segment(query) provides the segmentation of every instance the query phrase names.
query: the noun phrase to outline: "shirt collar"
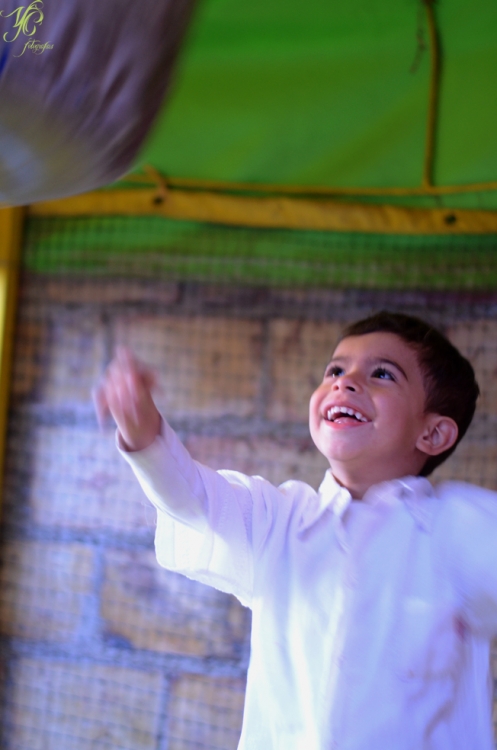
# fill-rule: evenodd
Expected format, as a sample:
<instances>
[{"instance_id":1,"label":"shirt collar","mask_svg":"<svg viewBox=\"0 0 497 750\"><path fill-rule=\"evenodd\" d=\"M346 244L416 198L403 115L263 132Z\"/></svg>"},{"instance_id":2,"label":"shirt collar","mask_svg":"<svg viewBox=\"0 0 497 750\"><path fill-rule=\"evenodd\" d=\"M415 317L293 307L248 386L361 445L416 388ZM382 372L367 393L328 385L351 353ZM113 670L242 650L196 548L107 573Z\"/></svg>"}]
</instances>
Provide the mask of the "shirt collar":
<instances>
[{"instance_id":1,"label":"shirt collar","mask_svg":"<svg viewBox=\"0 0 497 750\"><path fill-rule=\"evenodd\" d=\"M434 495L434 490L429 480L424 477L414 476L408 476L401 478L380 483L369 488L362 501L372 506L380 504L390 505L400 501L404 503L418 526L428 533L431 529L432 523L433 505L430 501ZM318 512L316 518L327 509L331 511L336 519L341 519L352 501L351 493L336 481L330 469L328 469L318 491L320 500Z\"/></svg>"}]
</instances>

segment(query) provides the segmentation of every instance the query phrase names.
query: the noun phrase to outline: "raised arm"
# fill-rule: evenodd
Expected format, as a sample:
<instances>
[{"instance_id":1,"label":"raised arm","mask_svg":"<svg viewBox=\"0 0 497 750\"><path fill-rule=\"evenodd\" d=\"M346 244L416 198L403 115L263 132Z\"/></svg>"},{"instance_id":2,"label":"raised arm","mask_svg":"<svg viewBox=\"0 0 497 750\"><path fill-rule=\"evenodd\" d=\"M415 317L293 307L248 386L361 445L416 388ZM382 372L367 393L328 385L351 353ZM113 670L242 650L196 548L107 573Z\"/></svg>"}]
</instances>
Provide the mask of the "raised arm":
<instances>
[{"instance_id":1,"label":"raised arm","mask_svg":"<svg viewBox=\"0 0 497 750\"><path fill-rule=\"evenodd\" d=\"M271 522L271 508L279 491L259 478L246 476L237 472L217 472L195 462L155 406L151 392L155 376L134 359L128 350L121 348L109 366L101 383L94 393L94 400L100 422L109 414L113 416L118 428L117 445L133 470L146 495L159 511L156 536L157 559L161 565L236 595L245 604L249 604L252 590L254 545L253 522L256 517L259 540Z\"/></svg>"},{"instance_id":2,"label":"raised arm","mask_svg":"<svg viewBox=\"0 0 497 750\"><path fill-rule=\"evenodd\" d=\"M167 513L177 520L201 531L206 530L207 500L203 484L196 465L169 426L162 419L152 397L152 389L155 384L155 374L138 361L128 349L120 346L93 395L98 418L102 424L108 414L114 418L118 429L117 446L132 468L145 493L158 510Z\"/></svg>"}]
</instances>

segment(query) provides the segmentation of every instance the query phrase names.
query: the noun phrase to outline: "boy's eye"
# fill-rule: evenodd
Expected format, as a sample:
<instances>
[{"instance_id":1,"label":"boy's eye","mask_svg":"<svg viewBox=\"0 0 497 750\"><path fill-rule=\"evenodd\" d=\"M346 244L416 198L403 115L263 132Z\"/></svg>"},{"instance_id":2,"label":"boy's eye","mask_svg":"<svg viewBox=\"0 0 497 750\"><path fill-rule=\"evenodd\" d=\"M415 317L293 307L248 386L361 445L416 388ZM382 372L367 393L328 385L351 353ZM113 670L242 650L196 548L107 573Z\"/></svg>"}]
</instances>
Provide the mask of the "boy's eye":
<instances>
[{"instance_id":1,"label":"boy's eye","mask_svg":"<svg viewBox=\"0 0 497 750\"><path fill-rule=\"evenodd\" d=\"M378 367L373 371L372 376L372 377L382 379L386 379L390 380L395 381L395 377L394 376L390 371L383 367Z\"/></svg>"},{"instance_id":2,"label":"boy's eye","mask_svg":"<svg viewBox=\"0 0 497 750\"><path fill-rule=\"evenodd\" d=\"M337 365L331 365L326 369L325 373L325 377L336 377L342 375L344 371L343 368Z\"/></svg>"}]
</instances>

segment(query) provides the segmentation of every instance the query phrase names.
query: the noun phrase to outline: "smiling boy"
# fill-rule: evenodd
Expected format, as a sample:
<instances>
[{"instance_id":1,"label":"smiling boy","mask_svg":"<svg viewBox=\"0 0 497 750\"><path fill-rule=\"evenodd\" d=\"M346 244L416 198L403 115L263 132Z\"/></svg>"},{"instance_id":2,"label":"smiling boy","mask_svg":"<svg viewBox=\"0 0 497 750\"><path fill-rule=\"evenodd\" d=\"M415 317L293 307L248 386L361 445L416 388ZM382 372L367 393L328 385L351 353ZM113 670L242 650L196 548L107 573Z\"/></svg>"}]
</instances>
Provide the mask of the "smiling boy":
<instances>
[{"instance_id":1,"label":"smiling boy","mask_svg":"<svg viewBox=\"0 0 497 750\"><path fill-rule=\"evenodd\" d=\"M101 414L109 409L118 424L118 445L159 514L155 549L161 565L231 593L252 609L252 645L240 749L247 750L463 750L493 748L490 716L489 641L497 631L497 505L495 493L461 483L444 483L434 488L425 477L450 454L471 423L479 390L471 366L441 334L422 321L399 314L381 313L347 328L310 403L310 430L315 444L331 463L318 492L301 481L289 481L277 488L261 478L230 471L215 472L195 462L157 411L150 393L151 376L123 349L109 367L96 401Z\"/></svg>"},{"instance_id":2,"label":"smiling boy","mask_svg":"<svg viewBox=\"0 0 497 750\"><path fill-rule=\"evenodd\" d=\"M409 475L419 476L429 456L438 454L452 447L458 438L458 427L453 418L426 411L425 379L415 350L394 333L382 331L359 335L348 335L340 341L328 366L322 383L310 399L310 430L314 443L330 463L335 478L350 491L354 498L361 498L370 485L387 480ZM347 415L346 409L353 411L355 415Z\"/></svg>"}]
</instances>

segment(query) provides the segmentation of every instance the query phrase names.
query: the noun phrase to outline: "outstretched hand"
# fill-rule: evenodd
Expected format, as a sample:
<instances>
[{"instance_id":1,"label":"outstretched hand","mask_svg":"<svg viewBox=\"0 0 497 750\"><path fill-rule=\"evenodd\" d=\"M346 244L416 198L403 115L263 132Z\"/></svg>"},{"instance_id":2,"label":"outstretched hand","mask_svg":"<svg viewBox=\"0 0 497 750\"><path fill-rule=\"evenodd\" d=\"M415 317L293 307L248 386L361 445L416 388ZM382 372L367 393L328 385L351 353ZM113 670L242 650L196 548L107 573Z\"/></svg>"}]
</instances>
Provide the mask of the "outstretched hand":
<instances>
[{"instance_id":1,"label":"outstretched hand","mask_svg":"<svg viewBox=\"0 0 497 750\"><path fill-rule=\"evenodd\" d=\"M107 368L102 380L92 393L99 422L101 425L109 414L114 418L126 449L133 451L142 450L152 443L160 431L160 416L150 392L155 384L155 375L141 365L126 347L117 347L116 355Z\"/></svg>"}]
</instances>

